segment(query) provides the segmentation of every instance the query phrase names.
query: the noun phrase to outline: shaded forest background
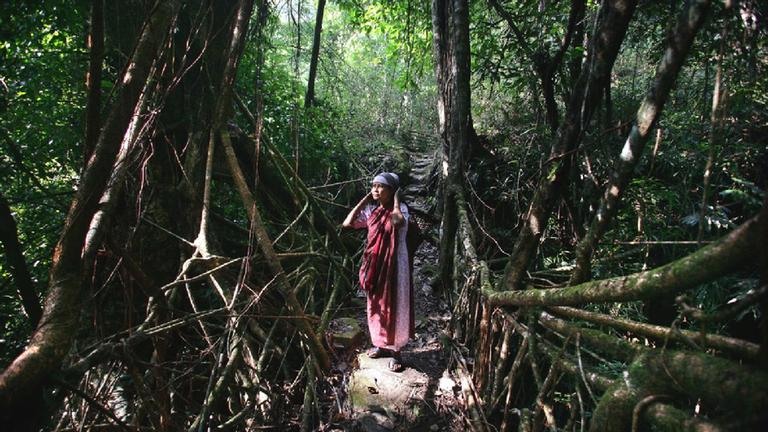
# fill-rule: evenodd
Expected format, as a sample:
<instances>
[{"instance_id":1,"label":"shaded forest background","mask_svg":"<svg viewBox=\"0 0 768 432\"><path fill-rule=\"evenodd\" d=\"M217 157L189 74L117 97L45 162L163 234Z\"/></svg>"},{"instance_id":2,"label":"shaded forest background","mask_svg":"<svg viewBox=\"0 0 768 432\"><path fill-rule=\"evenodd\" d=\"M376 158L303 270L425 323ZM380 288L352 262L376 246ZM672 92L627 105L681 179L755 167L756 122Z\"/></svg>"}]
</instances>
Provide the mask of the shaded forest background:
<instances>
[{"instance_id":1,"label":"shaded forest background","mask_svg":"<svg viewBox=\"0 0 768 432\"><path fill-rule=\"evenodd\" d=\"M409 173L408 151L435 154L425 213L441 255L430 271L434 289L451 303L455 315L443 347L461 355L454 372L473 377L464 397L468 427L479 430L660 430L742 430L765 426L768 401L768 328L764 322L768 276L766 188L768 181L768 51L764 6L756 2L665 1L355 1L22 1L3 2L0 16L0 292L1 336L0 421L12 430L74 430L79 427L130 430L256 429L261 426L311 430L334 422L320 402L330 390L321 378L332 362L323 336L329 321L353 294L361 238L337 232L340 220L364 192L372 175L382 170Z\"/></svg>"}]
</instances>

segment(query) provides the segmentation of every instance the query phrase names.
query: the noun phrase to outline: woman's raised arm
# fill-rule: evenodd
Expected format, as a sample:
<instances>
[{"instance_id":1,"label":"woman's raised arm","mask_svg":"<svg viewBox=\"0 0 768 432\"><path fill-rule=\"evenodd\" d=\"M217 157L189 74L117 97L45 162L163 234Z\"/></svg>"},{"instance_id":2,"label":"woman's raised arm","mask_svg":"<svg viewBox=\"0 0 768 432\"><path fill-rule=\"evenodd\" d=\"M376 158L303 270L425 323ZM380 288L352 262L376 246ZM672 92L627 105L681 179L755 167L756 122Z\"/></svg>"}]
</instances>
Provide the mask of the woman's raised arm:
<instances>
[{"instance_id":1,"label":"woman's raised arm","mask_svg":"<svg viewBox=\"0 0 768 432\"><path fill-rule=\"evenodd\" d=\"M394 226L399 227L404 223L405 219L400 209L400 204L399 189L395 191L393 200L393 210L391 216L391 222Z\"/></svg>"},{"instance_id":2,"label":"woman's raised arm","mask_svg":"<svg viewBox=\"0 0 768 432\"><path fill-rule=\"evenodd\" d=\"M353 228L353 223L359 212L363 209L365 205L369 203L373 199L370 192L362 198L358 203L350 212L346 217L342 224L342 228Z\"/></svg>"}]
</instances>

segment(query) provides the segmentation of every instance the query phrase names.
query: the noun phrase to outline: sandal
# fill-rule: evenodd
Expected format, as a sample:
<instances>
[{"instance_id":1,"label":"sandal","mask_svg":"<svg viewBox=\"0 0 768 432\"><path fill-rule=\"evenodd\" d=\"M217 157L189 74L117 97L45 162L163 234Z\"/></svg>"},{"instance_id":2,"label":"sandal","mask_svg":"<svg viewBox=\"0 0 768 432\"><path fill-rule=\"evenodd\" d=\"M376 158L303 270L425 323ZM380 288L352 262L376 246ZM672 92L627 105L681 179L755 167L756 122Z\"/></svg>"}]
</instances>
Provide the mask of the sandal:
<instances>
[{"instance_id":1,"label":"sandal","mask_svg":"<svg viewBox=\"0 0 768 432\"><path fill-rule=\"evenodd\" d=\"M373 347L367 351L367 356L374 359L378 358L391 356L391 352L385 348Z\"/></svg>"},{"instance_id":2,"label":"sandal","mask_svg":"<svg viewBox=\"0 0 768 432\"><path fill-rule=\"evenodd\" d=\"M404 368L403 362L399 352L395 352L392 357L388 363L388 369L393 372L401 372L405 369Z\"/></svg>"}]
</instances>

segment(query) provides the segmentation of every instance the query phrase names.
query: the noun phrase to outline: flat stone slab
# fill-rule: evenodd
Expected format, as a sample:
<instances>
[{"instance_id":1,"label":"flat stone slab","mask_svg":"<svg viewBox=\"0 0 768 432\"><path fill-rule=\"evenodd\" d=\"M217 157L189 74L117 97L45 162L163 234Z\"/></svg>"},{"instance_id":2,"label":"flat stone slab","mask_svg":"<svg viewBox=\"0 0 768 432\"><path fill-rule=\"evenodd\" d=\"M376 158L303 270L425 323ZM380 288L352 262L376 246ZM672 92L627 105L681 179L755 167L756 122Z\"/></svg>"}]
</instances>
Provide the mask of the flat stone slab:
<instances>
[{"instance_id":1,"label":"flat stone slab","mask_svg":"<svg viewBox=\"0 0 768 432\"><path fill-rule=\"evenodd\" d=\"M355 318L338 318L333 320L329 326L334 347L338 349L352 349L358 346L362 343L364 335L359 323Z\"/></svg>"},{"instance_id":2,"label":"flat stone slab","mask_svg":"<svg viewBox=\"0 0 768 432\"><path fill-rule=\"evenodd\" d=\"M358 355L359 368L352 372L349 383L349 401L353 417L359 421L365 431L385 431L394 429L397 425L403 422L411 422L417 419L420 412L424 407L424 398L428 387L429 379L427 375L414 369L406 367L402 372L396 373L388 369L389 358L370 359L365 352Z\"/></svg>"}]
</instances>

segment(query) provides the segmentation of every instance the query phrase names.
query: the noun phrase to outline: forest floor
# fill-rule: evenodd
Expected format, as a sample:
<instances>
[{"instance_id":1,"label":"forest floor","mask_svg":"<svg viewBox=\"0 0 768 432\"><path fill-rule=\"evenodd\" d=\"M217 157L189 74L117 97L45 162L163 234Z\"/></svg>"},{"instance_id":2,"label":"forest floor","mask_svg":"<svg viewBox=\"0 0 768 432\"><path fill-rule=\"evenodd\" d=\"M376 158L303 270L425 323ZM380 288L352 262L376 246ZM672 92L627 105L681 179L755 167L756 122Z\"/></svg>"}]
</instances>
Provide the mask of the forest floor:
<instances>
[{"instance_id":1,"label":"forest floor","mask_svg":"<svg viewBox=\"0 0 768 432\"><path fill-rule=\"evenodd\" d=\"M337 351L332 374L326 377L325 393L330 401L326 402L328 422L321 430L336 431L464 431L460 385L451 375L449 336L447 331L451 318L451 307L431 289L430 280L438 259L436 246L432 242L424 241L414 256L414 270L415 336L402 351L404 370L392 373L388 367L389 358L370 359L366 352L371 346L368 332L364 294L360 291L340 316L354 317L362 334L361 341L350 349ZM404 195L412 208L423 207L425 196L410 191L427 191L426 186L418 183L426 181L429 155L411 155L412 168L411 177L414 181Z\"/></svg>"}]
</instances>

